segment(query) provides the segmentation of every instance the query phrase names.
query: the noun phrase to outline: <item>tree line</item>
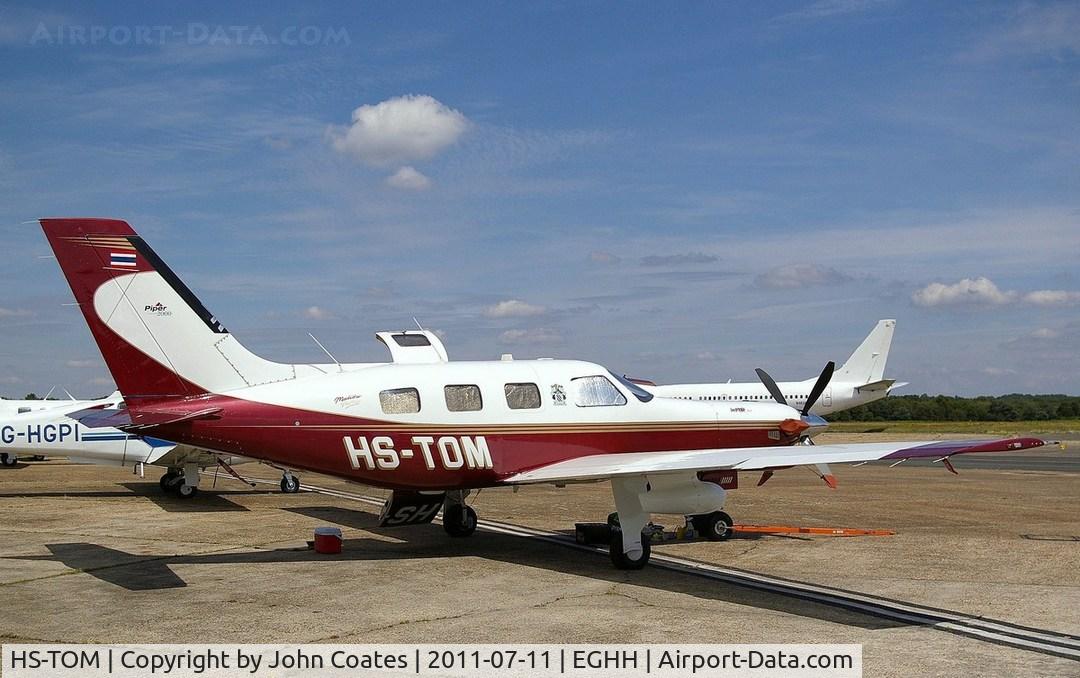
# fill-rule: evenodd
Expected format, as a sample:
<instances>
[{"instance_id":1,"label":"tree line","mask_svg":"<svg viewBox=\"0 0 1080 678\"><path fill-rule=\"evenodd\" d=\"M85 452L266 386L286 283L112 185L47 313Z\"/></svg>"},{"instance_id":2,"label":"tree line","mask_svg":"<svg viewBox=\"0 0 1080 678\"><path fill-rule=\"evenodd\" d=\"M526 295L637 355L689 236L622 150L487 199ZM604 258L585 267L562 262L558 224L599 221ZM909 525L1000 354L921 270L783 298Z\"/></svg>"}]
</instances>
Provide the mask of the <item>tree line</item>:
<instances>
[{"instance_id":1,"label":"tree line","mask_svg":"<svg viewBox=\"0 0 1080 678\"><path fill-rule=\"evenodd\" d=\"M1004 421L1069 419L1080 418L1080 397L1056 394L1052 395L1011 394L1000 396L982 396L970 398L951 396L922 394L893 396L828 416L829 421Z\"/></svg>"}]
</instances>

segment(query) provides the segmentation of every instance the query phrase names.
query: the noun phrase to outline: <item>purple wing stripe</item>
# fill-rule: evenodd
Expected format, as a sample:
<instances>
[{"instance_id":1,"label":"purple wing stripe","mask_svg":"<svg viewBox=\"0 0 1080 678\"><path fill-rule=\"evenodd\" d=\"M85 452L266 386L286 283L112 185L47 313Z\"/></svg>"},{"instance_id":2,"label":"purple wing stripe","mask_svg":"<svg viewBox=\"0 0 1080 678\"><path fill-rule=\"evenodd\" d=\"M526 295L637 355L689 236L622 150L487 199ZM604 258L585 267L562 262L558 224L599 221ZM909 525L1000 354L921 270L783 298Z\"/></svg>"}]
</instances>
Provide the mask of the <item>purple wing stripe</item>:
<instances>
[{"instance_id":1,"label":"purple wing stripe","mask_svg":"<svg viewBox=\"0 0 1080 678\"><path fill-rule=\"evenodd\" d=\"M881 459L897 459L931 457L945 457L955 454L993 452L1017 451L1044 446L1046 441L1034 438L1011 438L991 440L965 440L943 441L897 450Z\"/></svg>"}]
</instances>

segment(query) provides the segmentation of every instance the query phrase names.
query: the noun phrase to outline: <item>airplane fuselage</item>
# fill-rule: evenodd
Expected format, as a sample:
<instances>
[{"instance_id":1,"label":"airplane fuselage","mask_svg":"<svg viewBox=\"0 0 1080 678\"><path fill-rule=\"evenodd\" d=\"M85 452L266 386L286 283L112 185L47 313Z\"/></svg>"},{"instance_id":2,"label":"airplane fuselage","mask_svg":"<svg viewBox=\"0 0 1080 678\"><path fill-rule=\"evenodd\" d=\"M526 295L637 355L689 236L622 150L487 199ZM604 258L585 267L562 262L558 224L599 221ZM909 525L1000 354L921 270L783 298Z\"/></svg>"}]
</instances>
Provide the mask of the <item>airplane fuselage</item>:
<instances>
[{"instance_id":1,"label":"airplane fuselage","mask_svg":"<svg viewBox=\"0 0 1080 678\"><path fill-rule=\"evenodd\" d=\"M715 383L711 384L684 384L649 386L648 390L660 397L716 403L741 402L773 402L773 398L760 383ZM888 395L888 389L872 390L860 390L861 383L834 382L827 386L821 397L812 407L810 413L822 416L882 399ZM804 406L815 379L796 382L777 382L779 387L790 405L798 410Z\"/></svg>"},{"instance_id":2,"label":"airplane fuselage","mask_svg":"<svg viewBox=\"0 0 1080 678\"><path fill-rule=\"evenodd\" d=\"M496 485L508 476L563 460L598 454L768 446L792 442L798 435L780 430L784 421L801 422L797 410L773 403L707 403L655 398L634 389L601 366L579 361L534 360L526 361L462 362L419 365L371 365L350 371L246 388L230 393L190 399L184 406L194 412L221 408L209 417L153 427L153 436L394 489L463 489Z\"/></svg>"}]
</instances>

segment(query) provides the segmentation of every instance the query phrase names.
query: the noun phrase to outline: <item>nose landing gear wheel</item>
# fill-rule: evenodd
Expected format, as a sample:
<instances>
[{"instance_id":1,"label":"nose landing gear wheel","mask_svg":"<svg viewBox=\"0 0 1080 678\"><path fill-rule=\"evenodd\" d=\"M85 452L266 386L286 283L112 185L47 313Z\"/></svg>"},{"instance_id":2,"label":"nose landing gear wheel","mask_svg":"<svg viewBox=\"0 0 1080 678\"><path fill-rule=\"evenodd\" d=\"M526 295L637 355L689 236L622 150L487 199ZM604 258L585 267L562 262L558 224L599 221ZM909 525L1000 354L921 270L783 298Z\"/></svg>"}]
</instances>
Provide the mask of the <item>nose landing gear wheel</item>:
<instances>
[{"instance_id":1,"label":"nose landing gear wheel","mask_svg":"<svg viewBox=\"0 0 1080 678\"><path fill-rule=\"evenodd\" d=\"M721 511L717 511L712 513L704 515L696 516L692 518L694 527L701 536L712 541L720 541L730 539L733 534L733 521L728 513Z\"/></svg>"},{"instance_id":2,"label":"nose landing gear wheel","mask_svg":"<svg viewBox=\"0 0 1080 678\"><path fill-rule=\"evenodd\" d=\"M641 541L641 554L636 558L632 558L623 551L623 544L621 532L617 527L613 527L611 534L611 539L609 547L609 553L612 561L617 569L626 570L640 570L648 563L651 553L650 539L643 533Z\"/></svg>"},{"instance_id":3,"label":"nose landing gear wheel","mask_svg":"<svg viewBox=\"0 0 1080 678\"><path fill-rule=\"evenodd\" d=\"M477 528L478 520L476 512L470 507L459 504L455 504L446 508L443 515L443 526L445 531L452 537L467 537L474 533Z\"/></svg>"},{"instance_id":4,"label":"nose landing gear wheel","mask_svg":"<svg viewBox=\"0 0 1080 678\"><path fill-rule=\"evenodd\" d=\"M178 496L183 499L189 499L195 496L198 492L198 488L194 486L188 485L185 483L181 483L177 489Z\"/></svg>"},{"instance_id":5,"label":"nose landing gear wheel","mask_svg":"<svg viewBox=\"0 0 1080 678\"><path fill-rule=\"evenodd\" d=\"M18 464L18 459L16 455L4 453L5 454L0 454L0 464L5 467L13 467Z\"/></svg>"},{"instance_id":6,"label":"nose landing gear wheel","mask_svg":"<svg viewBox=\"0 0 1080 678\"><path fill-rule=\"evenodd\" d=\"M290 474L291 475L284 475L280 483L281 492L289 494L296 493L300 488L300 482L298 478Z\"/></svg>"}]
</instances>

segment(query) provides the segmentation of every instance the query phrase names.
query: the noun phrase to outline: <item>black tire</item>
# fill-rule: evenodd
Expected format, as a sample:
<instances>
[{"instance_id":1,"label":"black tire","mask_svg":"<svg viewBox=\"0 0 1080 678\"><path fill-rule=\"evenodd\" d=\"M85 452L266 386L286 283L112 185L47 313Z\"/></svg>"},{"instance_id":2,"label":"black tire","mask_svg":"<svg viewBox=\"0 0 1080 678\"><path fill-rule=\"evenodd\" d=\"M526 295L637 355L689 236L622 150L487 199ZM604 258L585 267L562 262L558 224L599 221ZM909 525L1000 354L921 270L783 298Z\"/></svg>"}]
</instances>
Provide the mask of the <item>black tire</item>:
<instances>
[{"instance_id":1,"label":"black tire","mask_svg":"<svg viewBox=\"0 0 1080 678\"><path fill-rule=\"evenodd\" d=\"M4 453L0 455L0 464L6 467L13 467L17 465L18 461L18 457L13 454Z\"/></svg>"},{"instance_id":2,"label":"black tire","mask_svg":"<svg viewBox=\"0 0 1080 678\"><path fill-rule=\"evenodd\" d=\"M717 511L709 514L693 517L693 523L695 528L702 538L712 541L722 541L730 539L733 534L733 521L728 513L721 511Z\"/></svg>"},{"instance_id":3,"label":"black tire","mask_svg":"<svg viewBox=\"0 0 1080 678\"><path fill-rule=\"evenodd\" d=\"M631 559L623 551L623 547L621 533L618 529L612 529L611 534L611 540L609 546L609 553L612 561L617 569L626 570L640 570L648 563L651 553L651 547L649 537L643 533L641 541L642 547L642 554L636 559Z\"/></svg>"},{"instance_id":4,"label":"black tire","mask_svg":"<svg viewBox=\"0 0 1080 678\"><path fill-rule=\"evenodd\" d=\"M443 515L443 526L445 531L452 537L467 537L471 535L476 531L478 523L478 518L476 512L470 507L459 504L455 504L446 508Z\"/></svg>"},{"instance_id":5,"label":"black tire","mask_svg":"<svg viewBox=\"0 0 1080 678\"><path fill-rule=\"evenodd\" d=\"M177 493L180 498L185 499L192 499L198 492L198 487L188 485L185 483L181 483L177 488Z\"/></svg>"},{"instance_id":6,"label":"black tire","mask_svg":"<svg viewBox=\"0 0 1080 678\"><path fill-rule=\"evenodd\" d=\"M288 475L282 477L280 484L281 491L284 493L289 494L298 492L300 488L300 481L296 476Z\"/></svg>"},{"instance_id":7,"label":"black tire","mask_svg":"<svg viewBox=\"0 0 1080 678\"><path fill-rule=\"evenodd\" d=\"M173 489L172 482L177 476L171 472L167 472L161 476L159 480L159 486L163 491L168 492Z\"/></svg>"}]
</instances>

